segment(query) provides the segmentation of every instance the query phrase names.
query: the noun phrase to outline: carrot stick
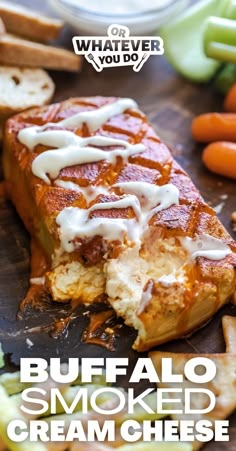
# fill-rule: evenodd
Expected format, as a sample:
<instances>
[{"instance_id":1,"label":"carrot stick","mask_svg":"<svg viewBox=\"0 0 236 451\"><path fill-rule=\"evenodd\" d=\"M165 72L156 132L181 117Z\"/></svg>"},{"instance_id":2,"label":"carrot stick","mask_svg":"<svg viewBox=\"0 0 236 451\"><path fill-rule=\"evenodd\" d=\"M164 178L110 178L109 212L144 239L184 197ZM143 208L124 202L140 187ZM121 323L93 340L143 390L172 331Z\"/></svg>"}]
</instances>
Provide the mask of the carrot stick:
<instances>
[{"instance_id":1,"label":"carrot stick","mask_svg":"<svg viewBox=\"0 0 236 451\"><path fill-rule=\"evenodd\" d=\"M236 114L230 113L209 113L198 116L194 119L192 123L192 135L194 139L201 142L222 141L236 141Z\"/></svg>"},{"instance_id":2,"label":"carrot stick","mask_svg":"<svg viewBox=\"0 0 236 451\"><path fill-rule=\"evenodd\" d=\"M225 111L230 112L236 112L236 84L233 84L231 88L229 90L225 98L224 103L224 107Z\"/></svg>"},{"instance_id":3,"label":"carrot stick","mask_svg":"<svg viewBox=\"0 0 236 451\"><path fill-rule=\"evenodd\" d=\"M215 142L208 145L204 150L202 158L205 165L209 170L215 173L231 178L236 179L236 143L228 142Z\"/></svg>"}]
</instances>

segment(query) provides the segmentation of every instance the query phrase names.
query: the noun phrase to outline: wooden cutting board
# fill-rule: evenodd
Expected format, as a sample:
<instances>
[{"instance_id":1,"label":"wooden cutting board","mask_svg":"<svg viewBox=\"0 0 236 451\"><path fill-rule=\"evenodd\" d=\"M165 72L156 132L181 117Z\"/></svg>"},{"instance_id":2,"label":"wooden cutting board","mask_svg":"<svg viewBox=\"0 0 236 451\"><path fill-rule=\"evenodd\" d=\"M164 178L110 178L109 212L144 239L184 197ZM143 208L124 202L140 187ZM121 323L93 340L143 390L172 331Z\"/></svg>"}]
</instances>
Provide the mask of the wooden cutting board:
<instances>
[{"instance_id":1,"label":"wooden cutting board","mask_svg":"<svg viewBox=\"0 0 236 451\"><path fill-rule=\"evenodd\" d=\"M210 85L194 85L179 77L171 68L163 57L151 57L139 73L134 73L131 68L107 69L98 74L88 63L84 63L81 74L51 73L57 86L55 101L59 101L72 96L91 96L96 95L130 97L134 98L146 114L157 132L170 147L176 159L190 175L206 201L215 206L222 202L221 195L227 195L222 211L219 216L226 228L236 239L236 234L232 232L230 221L231 212L236 210L236 183L208 172L201 163L201 155L202 147L192 141L190 132L191 120L196 114L222 109L222 98L216 94ZM86 317L81 317L72 322L65 337L56 339L50 338L48 334L37 331L37 327L49 323L58 311L56 306L45 313L32 311L27 319L16 321L17 305L27 291L29 271L29 237L11 204L0 198L0 260L1 264L0 277L0 338L7 356L9 370L19 363L20 357L94 357L105 356L130 357L131 369L139 355L130 349L136 333L127 327L123 327L117 341L116 351L112 353L98 346L80 343L81 334L87 323ZM221 324L221 316L226 313L236 316L236 307L230 304L225 307L203 328L188 338L169 343L158 348L164 351L185 352L225 352ZM231 418L230 443L210 443L203 449L218 451L236 449L236 413ZM73 31L68 28L63 34L60 44L70 48ZM34 0L34 7L48 12L42 1ZM32 2L22 0L17 2L32 7ZM26 341L28 337L34 345L29 347ZM126 385L126 379L120 381L121 385Z\"/></svg>"}]
</instances>

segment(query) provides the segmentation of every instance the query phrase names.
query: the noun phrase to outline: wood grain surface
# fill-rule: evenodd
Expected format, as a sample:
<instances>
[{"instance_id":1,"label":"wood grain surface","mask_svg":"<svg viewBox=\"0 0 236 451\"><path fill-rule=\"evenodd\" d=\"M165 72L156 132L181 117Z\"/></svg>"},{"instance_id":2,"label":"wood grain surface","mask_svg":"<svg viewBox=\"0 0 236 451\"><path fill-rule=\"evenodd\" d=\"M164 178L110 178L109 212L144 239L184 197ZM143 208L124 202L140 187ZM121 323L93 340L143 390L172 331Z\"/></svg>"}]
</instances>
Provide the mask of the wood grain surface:
<instances>
[{"instance_id":1,"label":"wood grain surface","mask_svg":"<svg viewBox=\"0 0 236 451\"><path fill-rule=\"evenodd\" d=\"M92 95L131 97L135 99L146 114L157 132L170 147L177 160L190 175L204 197L213 206L222 202L221 195L227 195L223 209L219 217L230 232L236 238L231 228L230 215L236 208L236 183L211 174L201 164L201 146L196 145L191 139L190 128L192 118L199 113L222 109L222 98L216 94L210 85L194 85L184 80L173 71L163 57L151 57L139 73L134 73L131 68L108 69L98 74L88 63L84 63L82 73L71 75L67 73L51 73L57 87L55 101L62 100L72 96L94 96ZM0 260L1 264L0 277L0 339L7 354L8 370L19 364L20 357L53 357L120 356L129 356L131 369L139 355L130 349L135 333L127 327L123 328L117 342L117 350L112 354L99 346L82 344L79 339L87 321L86 317L80 317L70 325L67 335L59 339L50 338L47 333L37 333L37 326L49 323L58 311L56 306L45 313L32 311L27 319L16 321L17 306L27 290L29 270L29 237L11 204L1 198L0 205ZM224 346L221 323L222 314L227 313L236 316L236 307L230 304L225 307L203 328L190 337L163 345L158 349L179 352L224 352ZM230 443L209 443L204 449L213 451L228 450L232 451L236 449L236 413L230 420ZM20 3L51 13L44 1L17 1ZM60 43L70 49L73 31L66 27ZM28 337L35 344L30 348L25 341ZM127 381L121 379L120 383L125 386Z\"/></svg>"}]
</instances>

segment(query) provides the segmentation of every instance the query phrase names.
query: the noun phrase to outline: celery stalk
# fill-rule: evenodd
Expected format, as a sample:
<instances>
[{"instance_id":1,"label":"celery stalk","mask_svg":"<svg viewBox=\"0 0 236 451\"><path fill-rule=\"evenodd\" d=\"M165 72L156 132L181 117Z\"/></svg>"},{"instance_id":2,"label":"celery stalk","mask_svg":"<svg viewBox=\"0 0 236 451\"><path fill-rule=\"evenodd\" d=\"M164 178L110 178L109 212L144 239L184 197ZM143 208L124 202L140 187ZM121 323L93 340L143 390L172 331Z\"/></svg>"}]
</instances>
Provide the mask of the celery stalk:
<instances>
[{"instance_id":1,"label":"celery stalk","mask_svg":"<svg viewBox=\"0 0 236 451\"><path fill-rule=\"evenodd\" d=\"M228 5L226 9L226 11L224 15L224 17L231 18L229 19L235 20L236 18L236 0L231 0Z\"/></svg>"},{"instance_id":2,"label":"celery stalk","mask_svg":"<svg viewBox=\"0 0 236 451\"><path fill-rule=\"evenodd\" d=\"M236 63L236 24L235 20L231 20L223 18L215 17L211 17L207 20L205 33L204 38L204 47L206 55L217 60L225 62Z\"/></svg>"},{"instance_id":3,"label":"celery stalk","mask_svg":"<svg viewBox=\"0 0 236 451\"><path fill-rule=\"evenodd\" d=\"M228 16L231 10L229 9L231 4L231 0L202 0L190 8L182 15L171 22L160 30L160 34L164 40L165 55L169 61L175 68L180 73L191 80L199 82L205 82L212 78L214 74L220 66L219 62L209 58L204 54L203 39L205 28L205 20L212 15L219 16Z\"/></svg>"},{"instance_id":4,"label":"celery stalk","mask_svg":"<svg viewBox=\"0 0 236 451\"><path fill-rule=\"evenodd\" d=\"M232 45L223 44L218 42L213 42L208 46L207 50L207 54L212 55L212 58L224 62L236 63L236 47Z\"/></svg>"},{"instance_id":5,"label":"celery stalk","mask_svg":"<svg viewBox=\"0 0 236 451\"><path fill-rule=\"evenodd\" d=\"M234 64L226 64L222 69L217 76L214 82L214 84L216 88L221 94L225 95L231 87L232 85L236 83L236 65Z\"/></svg>"},{"instance_id":6,"label":"celery stalk","mask_svg":"<svg viewBox=\"0 0 236 451\"><path fill-rule=\"evenodd\" d=\"M16 372L12 373L5 373L1 375L0 376L0 385L2 385L9 395L10 395L22 392L23 390L32 386L32 384L28 383L21 383L20 380L20 372Z\"/></svg>"}]
</instances>

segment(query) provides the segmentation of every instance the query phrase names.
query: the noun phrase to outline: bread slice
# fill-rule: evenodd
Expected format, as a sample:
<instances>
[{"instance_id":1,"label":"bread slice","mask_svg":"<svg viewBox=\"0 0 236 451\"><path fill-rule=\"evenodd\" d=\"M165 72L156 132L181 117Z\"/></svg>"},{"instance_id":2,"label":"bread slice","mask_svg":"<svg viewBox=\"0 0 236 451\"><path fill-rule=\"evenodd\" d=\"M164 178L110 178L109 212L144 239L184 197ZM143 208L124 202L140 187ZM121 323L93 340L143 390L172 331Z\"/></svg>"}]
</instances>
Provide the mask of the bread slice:
<instances>
[{"instance_id":1,"label":"bread slice","mask_svg":"<svg viewBox=\"0 0 236 451\"><path fill-rule=\"evenodd\" d=\"M80 67L80 58L73 53L67 50L33 42L7 34L0 37L0 64L15 65L19 65L27 67L40 67L57 70L74 71L78 71Z\"/></svg>"},{"instance_id":2,"label":"bread slice","mask_svg":"<svg viewBox=\"0 0 236 451\"><path fill-rule=\"evenodd\" d=\"M7 120L10 116L32 107L45 105L51 101L55 90L55 86L53 81L49 75L42 69L38 69L34 68L30 69L26 68L11 67L5 66L0 66L0 144L2 143L5 124Z\"/></svg>"},{"instance_id":3,"label":"bread slice","mask_svg":"<svg viewBox=\"0 0 236 451\"><path fill-rule=\"evenodd\" d=\"M171 359L173 367L173 374L184 374L184 367L189 360L196 357L202 357L207 358L214 362L217 370L215 378L210 382L203 384L196 384L191 382L185 378L182 384L178 383L159 383L158 387L173 389L183 388L183 393L168 392L167 397L171 399L178 398L182 404L178 403L178 409L184 410L185 399L184 398L184 389L200 388L207 389L213 392L216 397L216 403L214 409L208 413L202 414L172 414L171 417L176 420L190 420L197 421L203 419L212 421L219 420L223 420L230 416L236 407L236 392L235 388L236 380L236 354L178 354L167 352L154 352L149 353L158 374L161 374L163 358L167 358ZM191 397L191 407L195 409L205 409L207 400L204 394L197 393ZM197 450L203 446L202 442L195 441L193 444L193 451ZM177 408L177 404L173 404L173 409Z\"/></svg>"},{"instance_id":4,"label":"bread slice","mask_svg":"<svg viewBox=\"0 0 236 451\"><path fill-rule=\"evenodd\" d=\"M37 12L32 12L27 8L18 5L14 3L4 2L6 1L0 1L0 14L5 24L7 31L14 33L19 34L23 36L34 40L45 41L57 38L63 26L63 22L62 21L46 17Z\"/></svg>"},{"instance_id":5,"label":"bread slice","mask_svg":"<svg viewBox=\"0 0 236 451\"><path fill-rule=\"evenodd\" d=\"M42 69L35 69L12 67L0 66L0 120L2 124L9 116L35 106L41 106L49 103L53 96L55 88L54 83L49 75Z\"/></svg>"}]
</instances>

